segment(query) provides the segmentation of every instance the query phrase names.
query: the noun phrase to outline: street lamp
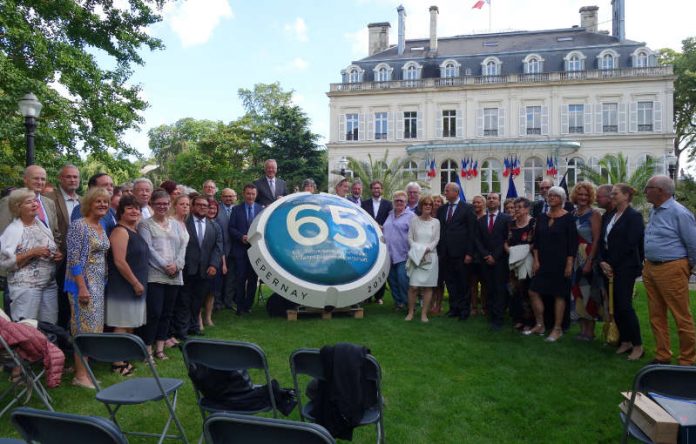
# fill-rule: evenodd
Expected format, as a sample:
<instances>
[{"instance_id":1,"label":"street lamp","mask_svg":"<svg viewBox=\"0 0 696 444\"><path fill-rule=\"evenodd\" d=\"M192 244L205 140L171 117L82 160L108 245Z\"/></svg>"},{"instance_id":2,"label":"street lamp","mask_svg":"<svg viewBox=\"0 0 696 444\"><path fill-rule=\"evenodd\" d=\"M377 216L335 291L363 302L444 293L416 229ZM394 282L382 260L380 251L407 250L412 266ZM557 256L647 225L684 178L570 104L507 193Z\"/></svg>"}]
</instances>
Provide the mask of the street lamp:
<instances>
[{"instance_id":1,"label":"street lamp","mask_svg":"<svg viewBox=\"0 0 696 444\"><path fill-rule=\"evenodd\" d=\"M36 120L39 116L42 108L42 104L38 100L36 96L32 93L29 93L20 99L18 103L19 111L25 119L27 151L26 152L26 166L34 165L34 132L36 128Z\"/></svg>"},{"instance_id":2,"label":"street lamp","mask_svg":"<svg viewBox=\"0 0 696 444\"><path fill-rule=\"evenodd\" d=\"M672 154L670 154L666 156L666 160L667 162L669 175L672 180L676 179L675 178L676 167L678 159L677 157Z\"/></svg>"},{"instance_id":3,"label":"street lamp","mask_svg":"<svg viewBox=\"0 0 696 444\"><path fill-rule=\"evenodd\" d=\"M340 175L344 177L345 177L348 164L348 160L347 160L346 156L342 156L337 162L338 167L340 171Z\"/></svg>"}]
</instances>

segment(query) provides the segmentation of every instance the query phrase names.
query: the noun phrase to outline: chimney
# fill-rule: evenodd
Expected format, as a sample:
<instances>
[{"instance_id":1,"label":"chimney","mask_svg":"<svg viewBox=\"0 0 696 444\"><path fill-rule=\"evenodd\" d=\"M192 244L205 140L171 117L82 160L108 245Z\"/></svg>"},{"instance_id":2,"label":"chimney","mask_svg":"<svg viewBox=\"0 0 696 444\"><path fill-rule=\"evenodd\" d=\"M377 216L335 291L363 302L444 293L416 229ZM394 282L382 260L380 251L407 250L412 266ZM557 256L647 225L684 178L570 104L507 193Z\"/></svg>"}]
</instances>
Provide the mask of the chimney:
<instances>
[{"instance_id":1,"label":"chimney","mask_svg":"<svg viewBox=\"0 0 696 444\"><path fill-rule=\"evenodd\" d=\"M397 8L398 16L398 38L397 49L398 55L403 55L405 48L405 20L406 14L405 9L402 4Z\"/></svg>"},{"instance_id":2,"label":"chimney","mask_svg":"<svg viewBox=\"0 0 696 444\"><path fill-rule=\"evenodd\" d=\"M595 6L585 6L580 8L579 13L580 11L581 22L580 26L585 29L589 32L598 32L598 12L599 7Z\"/></svg>"},{"instance_id":3,"label":"chimney","mask_svg":"<svg viewBox=\"0 0 696 444\"><path fill-rule=\"evenodd\" d=\"M389 45L389 39L390 23L386 22L381 22L379 23L374 23L368 24L368 31L369 35L368 46L368 55L370 56L388 49Z\"/></svg>"},{"instance_id":4,"label":"chimney","mask_svg":"<svg viewBox=\"0 0 696 444\"><path fill-rule=\"evenodd\" d=\"M437 17L439 13L439 10L437 6L432 6L429 8L430 14L430 45L429 49L431 53L435 53L437 50Z\"/></svg>"},{"instance_id":5,"label":"chimney","mask_svg":"<svg viewBox=\"0 0 696 444\"><path fill-rule=\"evenodd\" d=\"M625 11L624 0L612 0L612 35L620 41L625 40Z\"/></svg>"}]
</instances>

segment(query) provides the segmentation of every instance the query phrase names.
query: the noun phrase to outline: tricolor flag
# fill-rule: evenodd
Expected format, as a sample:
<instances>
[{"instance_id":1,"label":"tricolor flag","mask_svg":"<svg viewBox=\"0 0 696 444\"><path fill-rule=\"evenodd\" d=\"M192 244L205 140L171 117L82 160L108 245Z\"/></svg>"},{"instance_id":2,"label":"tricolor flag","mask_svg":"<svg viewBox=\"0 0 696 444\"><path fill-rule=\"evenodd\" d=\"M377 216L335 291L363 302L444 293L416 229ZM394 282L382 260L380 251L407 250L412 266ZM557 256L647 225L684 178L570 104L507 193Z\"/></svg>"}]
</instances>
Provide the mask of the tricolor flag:
<instances>
[{"instance_id":1,"label":"tricolor flag","mask_svg":"<svg viewBox=\"0 0 696 444\"><path fill-rule=\"evenodd\" d=\"M430 163L428 173L427 171L427 176L433 178L437 175L436 170L435 160L433 158Z\"/></svg>"},{"instance_id":2,"label":"tricolor flag","mask_svg":"<svg viewBox=\"0 0 696 444\"><path fill-rule=\"evenodd\" d=\"M479 0L473 5L472 9L482 9L482 7L486 4L490 4L490 0Z\"/></svg>"}]
</instances>

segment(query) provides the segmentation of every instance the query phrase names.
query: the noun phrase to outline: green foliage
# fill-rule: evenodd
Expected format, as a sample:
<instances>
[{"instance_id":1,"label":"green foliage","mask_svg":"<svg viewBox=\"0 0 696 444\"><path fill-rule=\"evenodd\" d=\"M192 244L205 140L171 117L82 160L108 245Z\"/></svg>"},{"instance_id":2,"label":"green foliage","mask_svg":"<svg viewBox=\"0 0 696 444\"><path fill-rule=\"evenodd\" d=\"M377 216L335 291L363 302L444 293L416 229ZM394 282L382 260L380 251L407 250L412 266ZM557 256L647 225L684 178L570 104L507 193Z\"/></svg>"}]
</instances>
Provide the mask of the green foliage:
<instances>
[{"instance_id":1,"label":"green foliage","mask_svg":"<svg viewBox=\"0 0 696 444\"><path fill-rule=\"evenodd\" d=\"M383 195L390 200L393 193L400 190L405 190L407 184L412 181L416 181L424 188L428 188L427 182L417 181L415 177L406 173L404 169L411 159L409 158L395 158L388 162L389 152L388 149L381 159L375 160L369 153L367 160L361 160L348 156L348 168L353 171L354 177L360 179L363 184L363 199L370 196L369 184L375 180L381 181L383 185ZM336 174L341 174L337 171L332 172Z\"/></svg>"},{"instance_id":2,"label":"green foliage","mask_svg":"<svg viewBox=\"0 0 696 444\"><path fill-rule=\"evenodd\" d=\"M645 162L634 170L632 174L628 175L628 160L622 153L605 155L599 162L600 172L586 165L580 167L582 172L586 179L592 182L596 185L607 184L626 183L639 191L642 191L648 180L655 172L655 162L653 158L647 157ZM642 192L639 192L634 195L633 201L635 205L639 205L645 202L645 197Z\"/></svg>"},{"instance_id":3,"label":"green foliage","mask_svg":"<svg viewBox=\"0 0 696 444\"><path fill-rule=\"evenodd\" d=\"M676 200L689 209L694 214L696 214L696 181L693 176L686 174L681 176L677 184L675 195Z\"/></svg>"}]
</instances>

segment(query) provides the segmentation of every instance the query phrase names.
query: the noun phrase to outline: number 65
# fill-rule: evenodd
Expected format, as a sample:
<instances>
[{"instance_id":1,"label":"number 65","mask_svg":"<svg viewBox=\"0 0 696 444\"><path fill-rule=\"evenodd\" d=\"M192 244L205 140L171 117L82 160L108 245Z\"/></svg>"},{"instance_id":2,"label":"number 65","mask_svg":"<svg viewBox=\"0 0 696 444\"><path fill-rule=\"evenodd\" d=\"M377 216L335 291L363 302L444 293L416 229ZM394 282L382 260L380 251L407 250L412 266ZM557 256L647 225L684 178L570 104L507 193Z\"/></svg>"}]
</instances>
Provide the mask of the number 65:
<instances>
[{"instance_id":1,"label":"number 65","mask_svg":"<svg viewBox=\"0 0 696 444\"><path fill-rule=\"evenodd\" d=\"M314 216L306 216L298 218L298 214L304 210L321 211L321 206L313 204L302 204L294 208L288 213L286 221L288 231L291 238L300 245L307 246L312 246L317 245L325 241L329 236L329 229L327 225L321 218ZM350 238L338 233L334 234L332 238L337 242L346 246L356 248L361 246L366 242L367 238L364 228L357 222L348 218L343 217L343 214L357 214L359 210L333 205L328 205L333 222L337 225L343 225L351 227L356 230L357 236ZM319 232L315 235L311 237L304 236L300 232L300 227L306 224L313 224L318 228Z\"/></svg>"}]
</instances>

